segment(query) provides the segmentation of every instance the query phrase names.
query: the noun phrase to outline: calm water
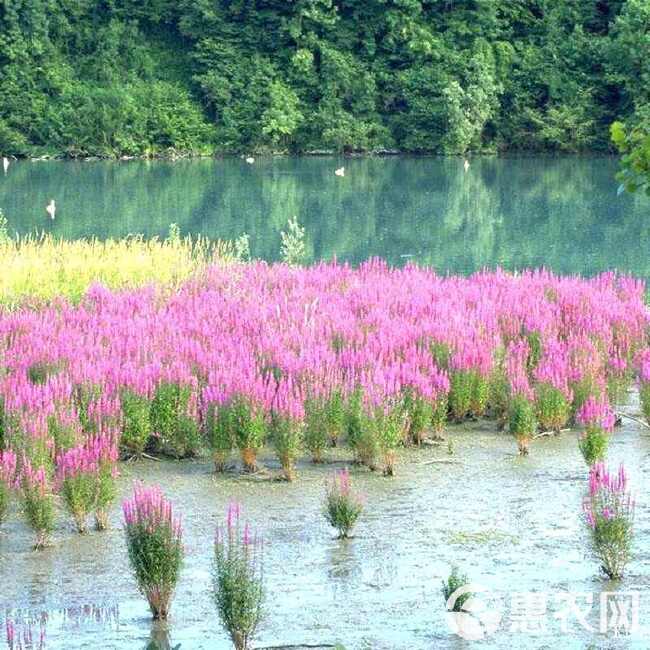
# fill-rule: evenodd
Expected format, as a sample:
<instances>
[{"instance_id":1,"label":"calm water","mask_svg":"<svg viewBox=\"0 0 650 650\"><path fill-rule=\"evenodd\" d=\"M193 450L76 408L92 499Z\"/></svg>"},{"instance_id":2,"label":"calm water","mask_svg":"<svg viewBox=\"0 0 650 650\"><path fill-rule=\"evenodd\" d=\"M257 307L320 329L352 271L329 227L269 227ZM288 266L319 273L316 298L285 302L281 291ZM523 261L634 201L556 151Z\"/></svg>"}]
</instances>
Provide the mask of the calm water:
<instances>
[{"instance_id":1,"label":"calm water","mask_svg":"<svg viewBox=\"0 0 650 650\"><path fill-rule=\"evenodd\" d=\"M228 650L231 646L218 622L210 594L211 539L230 498L236 498L264 537L268 616L253 645L258 648L344 643L348 650L446 650L536 648L635 650L650 646L650 603L647 566L650 559L650 516L645 497L650 489L650 438L641 426L627 419L613 436L608 454L612 467L625 459L638 501L632 562L624 579L616 584L600 578L580 515L587 484L587 472L573 432L534 441L529 458L516 457L513 436L495 432L492 422L450 428L456 453L450 458L445 446L400 452L396 478L388 479L361 469L353 469L355 485L366 495L366 508L351 541L335 540L321 513L325 476L332 471L332 465L316 466L302 461L296 483L257 482L232 475L215 477L208 459L192 462L143 462L121 465L120 498L129 492L134 477L161 484L183 513L186 557L167 633L152 625L145 600L139 596L128 566L118 503L112 510L110 531L79 536L63 516L58 519L54 546L38 554L29 550L33 536L13 513L0 533L0 647L5 620L32 621L37 635L41 619L46 631L46 650L98 649L141 650ZM440 583L454 563L491 593L480 598L502 617L497 630L481 643L465 643L451 632L446 621ZM638 593L638 629L617 638L608 622L600 632L603 593ZM574 594L585 623L570 608L569 594ZM276 473L279 465L266 455L268 466ZM154 637L163 642L148 647Z\"/></svg>"},{"instance_id":2,"label":"calm water","mask_svg":"<svg viewBox=\"0 0 650 650\"><path fill-rule=\"evenodd\" d=\"M279 256L280 232L289 217L296 215L306 227L312 259L333 258L357 262L377 254L398 265L409 259L434 266L441 271L469 272L484 266L500 265L510 268L545 265L558 271L588 274L617 267L650 279L650 200L640 196L616 196L616 158L474 158L467 174L459 158L340 159L336 158L259 158L252 166L239 159L164 162L13 162L6 177L0 177L0 205L13 229L22 233L42 229L70 238L94 235L103 238L136 233L164 236L171 221L179 224L183 233L200 233L212 237L233 238L245 232L250 235L253 255L271 260ZM52 197L57 201L56 221L48 221L44 207ZM333 170L345 163L346 177L336 177Z\"/></svg>"}]
</instances>

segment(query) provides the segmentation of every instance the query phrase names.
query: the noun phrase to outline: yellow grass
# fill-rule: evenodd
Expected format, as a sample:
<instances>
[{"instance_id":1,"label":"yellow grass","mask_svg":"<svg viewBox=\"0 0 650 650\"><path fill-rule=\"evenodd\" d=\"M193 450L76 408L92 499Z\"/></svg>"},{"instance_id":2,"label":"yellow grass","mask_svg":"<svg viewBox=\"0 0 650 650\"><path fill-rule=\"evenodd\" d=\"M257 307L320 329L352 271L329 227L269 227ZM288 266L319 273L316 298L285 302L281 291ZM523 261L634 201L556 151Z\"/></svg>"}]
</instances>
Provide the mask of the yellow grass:
<instances>
[{"instance_id":1,"label":"yellow grass","mask_svg":"<svg viewBox=\"0 0 650 650\"><path fill-rule=\"evenodd\" d=\"M206 239L181 238L172 226L168 240L146 239L140 236L131 236L123 239L102 241L95 239L68 241L48 235L17 238L0 237L0 304L11 309L30 300L48 301L57 296L63 296L77 302L92 283L99 282L110 288L127 288L152 283L173 285L187 278L208 264L217 261L226 262L237 257L236 246L228 242L212 242Z\"/></svg>"}]
</instances>

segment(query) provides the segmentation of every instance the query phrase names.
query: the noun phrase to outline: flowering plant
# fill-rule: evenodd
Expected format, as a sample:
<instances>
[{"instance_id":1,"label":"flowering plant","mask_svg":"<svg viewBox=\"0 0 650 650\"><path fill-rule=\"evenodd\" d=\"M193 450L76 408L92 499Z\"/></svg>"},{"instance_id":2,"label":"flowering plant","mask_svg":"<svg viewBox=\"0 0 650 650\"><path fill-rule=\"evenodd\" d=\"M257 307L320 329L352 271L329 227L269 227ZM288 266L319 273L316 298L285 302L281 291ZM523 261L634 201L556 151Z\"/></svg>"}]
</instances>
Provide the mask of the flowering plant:
<instances>
[{"instance_id":1,"label":"flowering plant","mask_svg":"<svg viewBox=\"0 0 650 650\"><path fill-rule=\"evenodd\" d=\"M11 491L15 488L17 460L16 456L12 451L8 450L3 452L0 451L0 525L5 516Z\"/></svg>"},{"instance_id":2,"label":"flowering plant","mask_svg":"<svg viewBox=\"0 0 650 650\"><path fill-rule=\"evenodd\" d=\"M141 484L136 484L133 496L123 502L123 513L126 526L125 530L129 558L139 589L147 599L154 619L167 619L173 594L179 575L183 560L182 529L180 518L174 515L171 503L166 499L159 486L147 487Z\"/></svg>"},{"instance_id":3,"label":"flowering plant","mask_svg":"<svg viewBox=\"0 0 650 650\"><path fill-rule=\"evenodd\" d=\"M596 462L604 460L608 444L608 434L613 430L614 422L614 413L605 398L597 399L591 396L585 400L576 416L577 422L586 427L579 440L579 447L585 461L590 466Z\"/></svg>"},{"instance_id":4,"label":"flowering plant","mask_svg":"<svg viewBox=\"0 0 650 650\"><path fill-rule=\"evenodd\" d=\"M630 558L633 534L634 502L628 490L628 478L622 463L617 474L611 474L602 462L598 462L591 466L589 477L589 495L585 500L583 506L585 521L591 533L594 553L599 560L603 571L611 580L620 578Z\"/></svg>"},{"instance_id":5,"label":"flowering plant","mask_svg":"<svg viewBox=\"0 0 650 650\"><path fill-rule=\"evenodd\" d=\"M22 464L20 482L24 513L28 524L36 534L35 550L41 550L47 546L50 535L54 528L54 498L49 480L44 467L33 468L29 460L24 458Z\"/></svg>"},{"instance_id":6,"label":"flowering plant","mask_svg":"<svg viewBox=\"0 0 650 650\"><path fill-rule=\"evenodd\" d=\"M231 503L228 509L225 527L218 527L215 535L213 585L214 591L214 600L223 626L229 634L237 650L247 650L263 616L264 587L261 557L262 551L261 539L252 534L248 523L241 527L241 510L239 504Z\"/></svg>"},{"instance_id":7,"label":"flowering plant","mask_svg":"<svg viewBox=\"0 0 650 650\"><path fill-rule=\"evenodd\" d=\"M533 403L525 396L517 393L512 399L509 410L509 427L510 431L516 438L520 455L528 455L528 450L530 441L534 434L537 427Z\"/></svg>"},{"instance_id":8,"label":"flowering plant","mask_svg":"<svg viewBox=\"0 0 650 650\"><path fill-rule=\"evenodd\" d=\"M56 477L58 487L67 508L73 518L79 533L85 533L87 529L86 519L96 503L98 465L96 456L85 446L73 448L59 456L57 463L57 470Z\"/></svg>"},{"instance_id":9,"label":"flowering plant","mask_svg":"<svg viewBox=\"0 0 650 650\"><path fill-rule=\"evenodd\" d=\"M347 538L355 525L363 510L363 502L360 496L353 490L348 469L344 468L336 473L327 483L325 500L324 515L329 524L338 530L339 538Z\"/></svg>"}]
</instances>

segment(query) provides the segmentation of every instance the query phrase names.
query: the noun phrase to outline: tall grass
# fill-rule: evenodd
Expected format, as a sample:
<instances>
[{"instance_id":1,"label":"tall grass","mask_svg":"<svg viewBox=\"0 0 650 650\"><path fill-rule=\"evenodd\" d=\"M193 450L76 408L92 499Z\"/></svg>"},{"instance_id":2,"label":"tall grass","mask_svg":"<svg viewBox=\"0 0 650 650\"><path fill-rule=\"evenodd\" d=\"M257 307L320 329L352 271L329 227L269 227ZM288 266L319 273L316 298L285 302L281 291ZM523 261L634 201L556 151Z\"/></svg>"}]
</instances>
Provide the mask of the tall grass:
<instances>
[{"instance_id":1,"label":"tall grass","mask_svg":"<svg viewBox=\"0 0 650 650\"><path fill-rule=\"evenodd\" d=\"M69 241L47 234L12 238L5 236L0 238L0 305L11 308L32 300L36 302L47 301L62 295L76 303L92 283L99 282L112 289L129 288L154 282L164 285L175 285L210 263L232 261L240 255L238 242L212 241L202 237L181 237L177 229L172 225L168 239L146 239L142 236L131 236L118 240L109 239L104 241L94 238Z\"/></svg>"}]
</instances>

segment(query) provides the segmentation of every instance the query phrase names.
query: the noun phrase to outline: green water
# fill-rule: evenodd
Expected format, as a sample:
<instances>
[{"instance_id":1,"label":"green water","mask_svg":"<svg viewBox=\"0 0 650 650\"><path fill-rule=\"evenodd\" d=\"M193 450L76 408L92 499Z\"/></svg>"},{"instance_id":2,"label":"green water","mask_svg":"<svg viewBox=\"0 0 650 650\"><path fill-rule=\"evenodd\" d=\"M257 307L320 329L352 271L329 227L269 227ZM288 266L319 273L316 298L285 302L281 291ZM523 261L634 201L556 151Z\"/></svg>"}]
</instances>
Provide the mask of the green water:
<instances>
[{"instance_id":1,"label":"green water","mask_svg":"<svg viewBox=\"0 0 650 650\"><path fill-rule=\"evenodd\" d=\"M568 157L473 158L466 173L459 158L258 158L252 166L240 159L163 162L13 162L6 176L0 176L0 203L12 230L23 233L39 229L72 238L93 235L103 238L136 233L164 236L171 222L176 222L184 233L200 233L212 237L233 238L245 232L250 235L252 254L270 260L277 259L280 248L280 232L289 217L297 216L306 229L311 259L336 258L356 263L371 256L382 256L395 265L411 260L432 265L441 271L470 272L482 267L500 265L510 269L544 265L560 272L590 274L615 267L650 279L650 200L640 196L617 196L616 158ZM57 203L56 220L49 220L44 208L52 197ZM345 177L335 176L334 169L345 164Z\"/></svg>"}]
</instances>

